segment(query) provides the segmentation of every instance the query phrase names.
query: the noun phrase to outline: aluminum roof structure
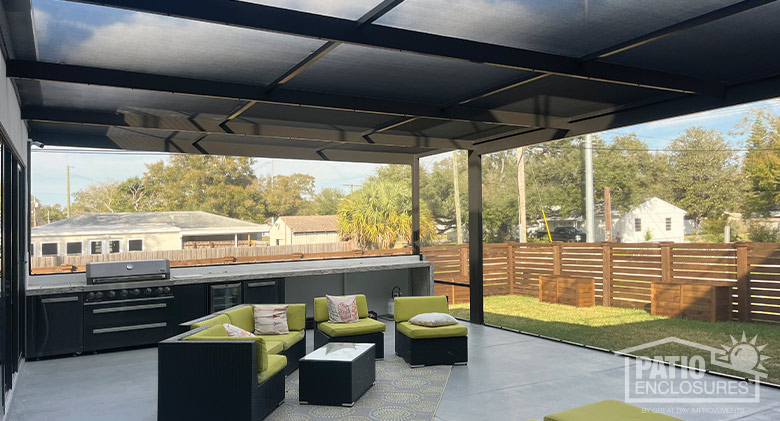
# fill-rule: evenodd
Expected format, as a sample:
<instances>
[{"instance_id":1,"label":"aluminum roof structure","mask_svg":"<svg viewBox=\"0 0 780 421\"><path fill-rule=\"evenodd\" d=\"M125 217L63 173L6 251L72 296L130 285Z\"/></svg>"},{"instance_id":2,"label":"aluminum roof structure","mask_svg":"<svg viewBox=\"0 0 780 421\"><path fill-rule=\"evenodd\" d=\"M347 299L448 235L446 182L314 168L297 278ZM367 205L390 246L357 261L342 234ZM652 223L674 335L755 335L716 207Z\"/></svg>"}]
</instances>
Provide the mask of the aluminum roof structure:
<instances>
[{"instance_id":1,"label":"aluminum roof structure","mask_svg":"<svg viewBox=\"0 0 780 421\"><path fill-rule=\"evenodd\" d=\"M623 1L575 0L404 0L279 0L257 1L201 0L114 0L102 1L4 0L2 25L8 77L14 78L31 139L50 145L305 159L409 164L417 158L455 149L484 153L780 96L780 24L780 3L772 0Z\"/></svg>"}]
</instances>

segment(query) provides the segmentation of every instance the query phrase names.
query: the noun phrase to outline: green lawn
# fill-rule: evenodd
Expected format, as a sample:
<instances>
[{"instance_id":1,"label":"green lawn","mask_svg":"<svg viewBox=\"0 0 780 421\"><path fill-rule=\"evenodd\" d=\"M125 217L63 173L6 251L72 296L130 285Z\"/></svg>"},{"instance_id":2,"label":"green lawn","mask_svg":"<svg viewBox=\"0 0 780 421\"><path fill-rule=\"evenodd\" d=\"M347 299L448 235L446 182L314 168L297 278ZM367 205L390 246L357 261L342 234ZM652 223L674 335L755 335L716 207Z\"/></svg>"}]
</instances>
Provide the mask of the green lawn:
<instances>
[{"instance_id":1,"label":"green lawn","mask_svg":"<svg viewBox=\"0 0 780 421\"><path fill-rule=\"evenodd\" d=\"M731 345L730 334L740 341L744 331L748 341L758 334L757 346L767 344L761 354L771 358L762 362L768 373L767 381L780 384L780 326L754 323L726 322L714 323L663 317L654 317L644 310L597 306L588 308L580 308L556 304L540 303L537 298L517 296L491 296L484 299L485 322L492 324L612 350L619 350L668 337L675 337L719 348L723 345ZM636 352L637 354L652 357L658 355L702 355L700 351L679 344L668 344ZM468 319L468 303L451 306L451 313L457 317ZM716 367L708 367L714 370L742 376L743 374Z\"/></svg>"}]
</instances>

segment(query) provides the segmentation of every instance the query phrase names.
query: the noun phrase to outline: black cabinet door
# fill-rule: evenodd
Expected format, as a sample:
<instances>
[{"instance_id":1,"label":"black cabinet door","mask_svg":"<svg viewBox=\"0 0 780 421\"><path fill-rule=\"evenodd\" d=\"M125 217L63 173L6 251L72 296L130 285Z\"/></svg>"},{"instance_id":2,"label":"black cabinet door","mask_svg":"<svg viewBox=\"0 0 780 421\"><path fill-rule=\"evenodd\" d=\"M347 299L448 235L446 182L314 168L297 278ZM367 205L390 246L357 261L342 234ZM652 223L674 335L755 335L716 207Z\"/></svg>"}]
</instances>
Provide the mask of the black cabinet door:
<instances>
[{"instance_id":1,"label":"black cabinet door","mask_svg":"<svg viewBox=\"0 0 780 421\"><path fill-rule=\"evenodd\" d=\"M208 301L206 293L206 284L193 284L191 285L179 285L174 287L174 299L173 324L177 333L179 329L178 325L184 322L202 317L208 314Z\"/></svg>"},{"instance_id":2,"label":"black cabinet door","mask_svg":"<svg viewBox=\"0 0 780 421\"><path fill-rule=\"evenodd\" d=\"M66 295L38 296L30 297L28 301L28 312L29 316L27 356L34 358L47 356L83 352L83 302L81 294L68 294Z\"/></svg>"},{"instance_id":3,"label":"black cabinet door","mask_svg":"<svg viewBox=\"0 0 780 421\"><path fill-rule=\"evenodd\" d=\"M284 279L263 279L261 280L244 281L243 286L243 303L252 304L272 304L284 302Z\"/></svg>"}]
</instances>

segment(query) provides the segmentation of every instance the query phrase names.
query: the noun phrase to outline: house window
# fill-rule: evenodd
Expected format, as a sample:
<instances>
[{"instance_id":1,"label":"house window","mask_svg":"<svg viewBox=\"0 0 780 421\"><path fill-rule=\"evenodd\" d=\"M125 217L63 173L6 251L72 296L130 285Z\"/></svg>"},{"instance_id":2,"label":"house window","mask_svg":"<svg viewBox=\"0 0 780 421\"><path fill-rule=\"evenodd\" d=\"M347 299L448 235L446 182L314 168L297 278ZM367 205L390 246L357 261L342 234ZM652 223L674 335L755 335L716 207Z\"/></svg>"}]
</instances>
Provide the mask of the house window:
<instances>
[{"instance_id":1,"label":"house window","mask_svg":"<svg viewBox=\"0 0 780 421\"><path fill-rule=\"evenodd\" d=\"M102 254L103 250L102 247L102 241L91 241L90 244L90 254Z\"/></svg>"},{"instance_id":2,"label":"house window","mask_svg":"<svg viewBox=\"0 0 780 421\"><path fill-rule=\"evenodd\" d=\"M67 242L66 245L66 251L67 255L81 255L82 253L82 243L80 242Z\"/></svg>"},{"instance_id":3,"label":"house window","mask_svg":"<svg viewBox=\"0 0 780 421\"><path fill-rule=\"evenodd\" d=\"M641 218L635 218L634 223L635 232L641 232L642 229Z\"/></svg>"},{"instance_id":4,"label":"house window","mask_svg":"<svg viewBox=\"0 0 780 421\"><path fill-rule=\"evenodd\" d=\"M120 241L118 240L110 240L108 249L109 253L119 253L120 251Z\"/></svg>"},{"instance_id":5,"label":"house window","mask_svg":"<svg viewBox=\"0 0 780 421\"><path fill-rule=\"evenodd\" d=\"M139 240L129 240L128 243L128 251L142 251L143 249L143 240L137 239Z\"/></svg>"},{"instance_id":6,"label":"house window","mask_svg":"<svg viewBox=\"0 0 780 421\"><path fill-rule=\"evenodd\" d=\"M48 256L57 255L58 253L58 244L56 243L42 243L41 248L41 252L42 256Z\"/></svg>"},{"instance_id":7,"label":"house window","mask_svg":"<svg viewBox=\"0 0 780 421\"><path fill-rule=\"evenodd\" d=\"M665 217L665 227L666 231L671 231L672 227L672 219L671 217L667 217L666 219Z\"/></svg>"}]
</instances>

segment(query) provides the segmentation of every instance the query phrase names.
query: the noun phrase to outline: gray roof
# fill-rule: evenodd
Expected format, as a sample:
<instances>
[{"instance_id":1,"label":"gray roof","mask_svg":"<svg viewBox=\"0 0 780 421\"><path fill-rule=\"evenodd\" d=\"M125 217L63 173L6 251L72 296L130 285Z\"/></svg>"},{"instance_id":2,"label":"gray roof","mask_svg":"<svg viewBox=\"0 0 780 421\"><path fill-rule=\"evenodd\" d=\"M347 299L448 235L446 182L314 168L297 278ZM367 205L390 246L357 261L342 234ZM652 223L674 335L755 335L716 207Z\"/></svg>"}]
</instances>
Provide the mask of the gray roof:
<instances>
[{"instance_id":1,"label":"gray roof","mask_svg":"<svg viewBox=\"0 0 780 421\"><path fill-rule=\"evenodd\" d=\"M307 2L280 0L271 5L245 1L170 0L153 2L120 0L53 2L36 2L33 14L30 0L1 2L7 18L8 75L16 86L31 139L50 145L357 162L410 163L417 157L466 148L480 154L780 96L780 54L773 53L780 42L780 2L719 0L697 1L662 0L583 3L554 1L460 2L455 8L446 0Z\"/></svg>"},{"instance_id":2,"label":"gray roof","mask_svg":"<svg viewBox=\"0 0 780 421\"><path fill-rule=\"evenodd\" d=\"M181 231L183 235L193 232L215 231L224 232L253 232L268 231L270 227L266 224L257 224L201 211L184 211L180 212L152 212L84 214L61 220L39 227L33 228L33 235L103 231L114 231L118 230L127 231L149 231L170 230Z\"/></svg>"}]
</instances>

